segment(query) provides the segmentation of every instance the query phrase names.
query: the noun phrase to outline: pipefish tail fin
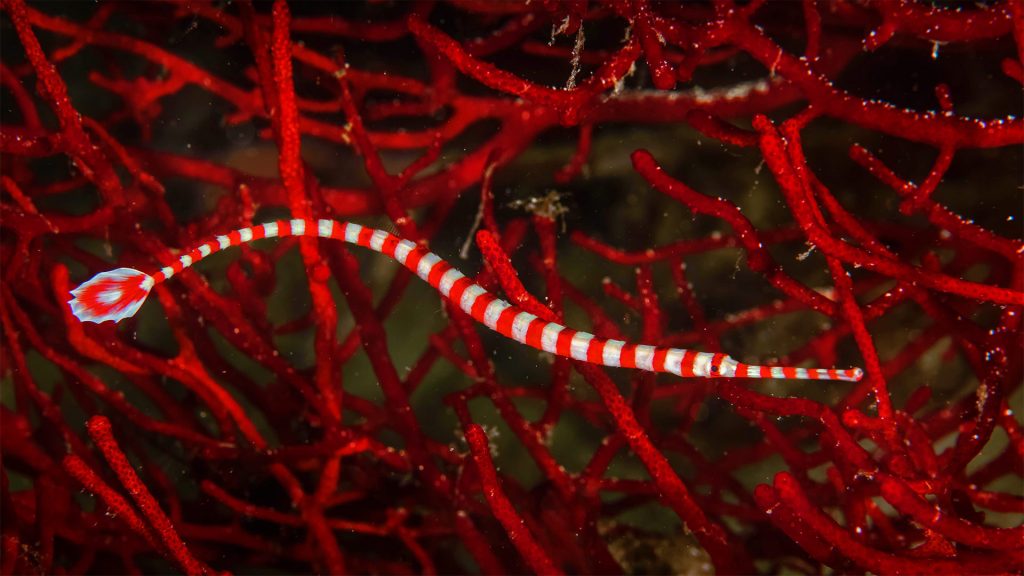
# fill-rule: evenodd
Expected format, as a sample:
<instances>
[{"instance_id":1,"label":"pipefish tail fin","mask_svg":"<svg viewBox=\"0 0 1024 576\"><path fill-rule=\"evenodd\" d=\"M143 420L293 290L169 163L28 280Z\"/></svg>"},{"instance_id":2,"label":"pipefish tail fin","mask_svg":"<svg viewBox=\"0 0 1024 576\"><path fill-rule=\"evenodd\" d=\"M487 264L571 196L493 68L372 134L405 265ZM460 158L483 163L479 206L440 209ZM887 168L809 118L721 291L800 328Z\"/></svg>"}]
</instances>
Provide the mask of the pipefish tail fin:
<instances>
[{"instance_id":1,"label":"pipefish tail fin","mask_svg":"<svg viewBox=\"0 0 1024 576\"><path fill-rule=\"evenodd\" d=\"M120 268L100 273L70 292L73 297L68 303L73 314L82 322L102 323L109 320L116 322L135 315L148 296L154 284L153 278L143 272L130 268Z\"/></svg>"}]
</instances>

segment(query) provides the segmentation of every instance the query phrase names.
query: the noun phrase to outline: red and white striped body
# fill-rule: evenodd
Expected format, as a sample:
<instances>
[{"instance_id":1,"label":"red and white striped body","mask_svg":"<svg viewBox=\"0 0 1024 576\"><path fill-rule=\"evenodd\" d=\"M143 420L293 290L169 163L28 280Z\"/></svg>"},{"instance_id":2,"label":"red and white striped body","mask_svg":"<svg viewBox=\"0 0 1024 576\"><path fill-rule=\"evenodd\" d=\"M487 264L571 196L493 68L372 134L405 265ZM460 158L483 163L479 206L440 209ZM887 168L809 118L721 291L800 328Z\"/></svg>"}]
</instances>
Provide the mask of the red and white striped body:
<instances>
[{"instance_id":1,"label":"red and white striped body","mask_svg":"<svg viewBox=\"0 0 1024 576\"><path fill-rule=\"evenodd\" d=\"M612 367L636 368L656 372L667 372L685 377L773 378L859 381L864 373L858 368L846 370L755 366L740 363L724 354L628 343L620 340L605 340L588 333L571 329L557 323L545 321L494 296L433 253L411 242L384 231L365 227L358 224L324 219L318 220L293 219L279 221L237 230L200 245L150 277L139 272L140 278L133 278L133 288L141 284L145 291L213 253L229 247L263 238L294 236L313 236L336 239L366 247L390 257L418 275L473 318L503 335L534 348L558 355ZM119 320L124 317L125 304L117 306L117 314L105 314L111 297L100 294L85 302L77 297L70 302L74 313L83 321ZM100 274L72 294L87 291ZM142 303L132 302L133 312Z\"/></svg>"}]
</instances>

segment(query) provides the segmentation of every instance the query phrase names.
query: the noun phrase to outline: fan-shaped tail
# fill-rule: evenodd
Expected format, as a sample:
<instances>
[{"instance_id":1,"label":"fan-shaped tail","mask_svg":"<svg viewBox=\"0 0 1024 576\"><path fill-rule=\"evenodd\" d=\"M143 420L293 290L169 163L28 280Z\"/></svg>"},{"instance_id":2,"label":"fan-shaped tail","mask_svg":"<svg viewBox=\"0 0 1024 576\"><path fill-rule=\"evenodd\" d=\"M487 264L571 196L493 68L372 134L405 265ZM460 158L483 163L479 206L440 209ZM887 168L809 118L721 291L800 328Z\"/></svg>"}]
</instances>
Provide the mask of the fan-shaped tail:
<instances>
[{"instance_id":1,"label":"fan-shaped tail","mask_svg":"<svg viewBox=\"0 0 1024 576\"><path fill-rule=\"evenodd\" d=\"M129 268L119 268L98 274L71 292L73 298L68 301L73 314L81 321L100 323L110 320L116 322L135 314L147 297L154 284L153 278L142 272Z\"/></svg>"}]
</instances>

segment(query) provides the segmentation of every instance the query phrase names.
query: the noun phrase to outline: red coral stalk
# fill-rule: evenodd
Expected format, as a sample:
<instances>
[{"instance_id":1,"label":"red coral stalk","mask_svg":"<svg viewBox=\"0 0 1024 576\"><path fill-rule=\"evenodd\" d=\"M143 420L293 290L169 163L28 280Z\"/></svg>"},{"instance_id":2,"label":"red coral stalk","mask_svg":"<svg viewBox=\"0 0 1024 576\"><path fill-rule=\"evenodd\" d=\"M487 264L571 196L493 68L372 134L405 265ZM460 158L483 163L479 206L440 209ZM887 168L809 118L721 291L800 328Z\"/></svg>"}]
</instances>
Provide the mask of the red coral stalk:
<instances>
[{"instance_id":1,"label":"red coral stalk","mask_svg":"<svg viewBox=\"0 0 1024 576\"><path fill-rule=\"evenodd\" d=\"M88 421L87 426L90 435L119 480L131 497L135 501L144 517L148 520L157 538L161 540L168 552L181 566L187 574L203 574L207 571L191 554L175 528L148 489L138 476L114 438L110 421L104 416L95 416ZM106 493L108 503L112 503L119 512L124 507L124 502L110 497L109 490L105 490L86 474L79 475L96 487L102 496ZM85 472L81 467L76 466L77 460L72 460L69 464L74 471ZM138 519L129 517L127 521L132 525L133 529L137 529Z\"/></svg>"},{"instance_id":2,"label":"red coral stalk","mask_svg":"<svg viewBox=\"0 0 1024 576\"><path fill-rule=\"evenodd\" d=\"M466 440L470 447L486 500L507 532L510 539L524 559L537 574L562 574L528 530L501 488L490 454L489 442L482 428L476 424L468 424L465 429Z\"/></svg>"}]
</instances>

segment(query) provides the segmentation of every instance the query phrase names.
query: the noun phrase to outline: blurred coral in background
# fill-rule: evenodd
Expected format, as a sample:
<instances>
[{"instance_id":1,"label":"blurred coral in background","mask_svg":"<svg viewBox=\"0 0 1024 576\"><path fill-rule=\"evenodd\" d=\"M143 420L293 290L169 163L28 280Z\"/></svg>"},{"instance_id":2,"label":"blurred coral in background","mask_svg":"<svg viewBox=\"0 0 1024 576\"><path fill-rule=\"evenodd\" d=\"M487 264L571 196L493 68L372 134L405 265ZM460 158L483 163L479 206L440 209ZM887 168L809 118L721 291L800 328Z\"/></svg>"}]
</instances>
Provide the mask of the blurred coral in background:
<instances>
[{"instance_id":1,"label":"blurred coral in background","mask_svg":"<svg viewBox=\"0 0 1024 576\"><path fill-rule=\"evenodd\" d=\"M1018 0L942 5L896 0L695 3L575 0L327 3L175 2L34 3L3 0L0 128L2 573L264 573L822 573L984 573L1024 571L1023 411L1024 191L1024 3ZM688 379L579 363L528 349L483 328L401 267L374 253L312 238L267 240L211 257L157 289L135 318L116 324L80 324L67 307L68 291L97 272L120 266L154 270L215 233L286 217L354 219L426 245L482 284L532 313L603 337L729 353L741 362L865 368L861 383Z\"/></svg>"}]
</instances>

